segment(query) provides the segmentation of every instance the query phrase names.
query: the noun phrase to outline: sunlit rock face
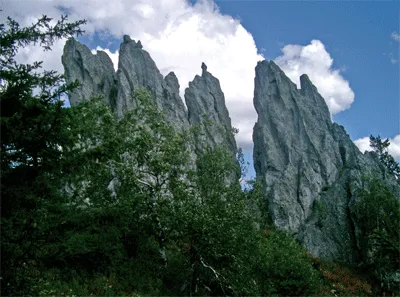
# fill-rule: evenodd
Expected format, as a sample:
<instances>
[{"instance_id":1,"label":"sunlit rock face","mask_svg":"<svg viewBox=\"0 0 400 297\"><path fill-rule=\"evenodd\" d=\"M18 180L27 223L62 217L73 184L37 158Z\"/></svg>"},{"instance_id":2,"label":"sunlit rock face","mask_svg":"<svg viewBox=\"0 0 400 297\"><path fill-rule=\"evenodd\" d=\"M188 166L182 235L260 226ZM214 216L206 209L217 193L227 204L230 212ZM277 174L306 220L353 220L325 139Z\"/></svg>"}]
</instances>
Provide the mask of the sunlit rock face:
<instances>
[{"instance_id":1,"label":"sunlit rock face","mask_svg":"<svg viewBox=\"0 0 400 297\"><path fill-rule=\"evenodd\" d=\"M62 61L65 71L66 81L69 83L78 80L82 84L68 95L71 105L75 105L90 98L95 95L102 95L108 105L115 108L116 90L117 83L112 61L106 53L102 51L97 51L97 55L93 55L87 46L81 44L72 38L65 43Z\"/></svg>"},{"instance_id":2,"label":"sunlit rock face","mask_svg":"<svg viewBox=\"0 0 400 297\"><path fill-rule=\"evenodd\" d=\"M259 116L253 130L254 150L254 163L257 177L262 181L263 193L269 204L269 212L276 227L296 235L309 251L315 256L355 263L358 259L358 223L352 211L357 199L356 188L366 186L363 177L375 175L385 178L385 170L373 153L364 155L359 151L345 131L343 127L331 122L329 110L324 100L306 75L300 77L300 90L274 62L261 61L256 65L254 105ZM387 182L394 190L397 183L389 178Z\"/></svg>"},{"instance_id":3,"label":"sunlit rock face","mask_svg":"<svg viewBox=\"0 0 400 297\"><path fill-rule=\"evenodd\" d=\"M207 71L207 68L203 62L201 76L196 75L194 79L185 90L186 108L179 94L180 85L175 74L171 72L164 78L148 52L144 50L141 42L132 40L129 36L125 35L120 46L118 68L115 74L111 60L104 51L98 51L95 55L84 45L71 38L65 45L62 60L64 66L67 82L71 82L77 79L82 83L81 87L69 94L71 105L75 105L90 98L94 95L102 95L108 105L112 107L117 116L122 116L125 112L137 107L138 103L132 95L137 88L144 88L148 90L157 106L164 116L166 121L179 131L187 131L191 128L196 127L194 135L194 143L188 145L199 152L207 146L213 148L220 145L225 146L235 155L237 150L235 141L232 131L231 120L225 104L225 98L217 78Z\"/></svg>"},{"instance_id":4,"label":"sunlit rock face","mask_svg":"<svg viewBox=\"0 0 400 297\"><path fill-rule=\"evenodd\" d=\"M198 150L202 150L206 144L213 148L219 145L225 145L231 152L235 154L237 149L236 144L232 130L231 120L225 104L225 98L220 86L219 80L207 71L207 67L203 62L201 76L196 75L193 81L189 83L189 87L185 91L185 99L188 110L188 118L191 125L200 125L201 130L196 135L196 146Z\"/></svg>"},{"instance_id":5,"label":"sunlit rock face","mask_svg":"<svg viewBox=\"0 0 400 297\"><path fill-rule=\"evenodd\" d=\"M133 102L132 95L133 91L138 88L144 88L150 91L159 109L162 111L167 122L180 129L188 127L187 112L182 100L179 95L179 83L174 73L169 73L164 79L162 75L154 62L148 52L144 50L140 42L132 41L129 36L125 35L120 47L118 69L117 73L118 81L117 112L121 116L125 110L137 107L137 102Z\"/></svg>"}]
</instances>

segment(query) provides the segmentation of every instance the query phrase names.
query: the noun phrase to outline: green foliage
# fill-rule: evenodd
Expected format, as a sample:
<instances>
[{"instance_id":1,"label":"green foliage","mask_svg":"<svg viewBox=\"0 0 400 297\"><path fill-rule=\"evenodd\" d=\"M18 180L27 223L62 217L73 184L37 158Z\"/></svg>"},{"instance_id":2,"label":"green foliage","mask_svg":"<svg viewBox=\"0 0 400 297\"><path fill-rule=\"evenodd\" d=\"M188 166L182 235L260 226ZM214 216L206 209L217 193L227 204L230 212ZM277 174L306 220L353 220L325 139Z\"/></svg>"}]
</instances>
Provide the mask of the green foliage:
<instances>
[{"instance_id":1,"label":"green foliage","mask_svg":"<svg viewBox=\"0 0 400 297\"><path fill-rule=\"evenodd\" d=\"M254 265L257 260L257 234L249 214L246 210L246 204L245 197L241 191L239 183L230 184L228 181L237 165L233 162L231 154L222 148L207 150L197 158L197 173L195 180L197 197L188 204L189 208L184 212L191 216L186 219L185 241L190 251L191 280L188 293L197 294L227 294L252 295L257 293L254 283Z\"/></svg>"},{"instance_id":2,"label":"green foliage","mask_svg":"<svg viewBox=\"0 0 400 297\"><path fill-rule=\"evenodd\" d=\"M379 156L379 160L384 164L390 174L394 175L398 182L399 184L400 182L400 167L398 162L396 162L394 158L388 152L388 148L390 144L389 139L384 140L383 142L380 136L375 137L371 135L370 138L370 145L378 155Z\"/></svg>"},{"instance_id":3,"label":"green foliage","mask_svg":"<svg viewBox=\"0 0 400 297\"><path fill-rule=\"evenodd\" d=\"M137 90L134 95L140 106L135 110L127 113L118 121L100 98L95 98L70 109L71 119L69 129L72 136L76 141L75 145L63 148L66 164L64 180L66 185L65 196L68 203L64 204L65 220L60 224L65 237L57 247L62 250L56 255L58 262L63 261L74 267L83 263L83 269L98 273L109 273L116 267L127 268L126 259L135 259L135 271L129 273L137 276L130 285L147 292L157 290L152 283L159 277L159 286L168 263L167 246L173 232L175 237L179 227L174 219L183 199L190 194L190 188L184 178L191 173L185 166L188 162L188 151L184 134L175 133L173 127L167 125L151 99L149 94L143 90Z\"/></svg>"},{"instance_id":4,"label":"green foliage","mask_svg":"<svg viewBox=\"0 0 400 297\"><path fill-rule=\"evenodd\" d=\"M12 294L19 295L33 284L29 277L31 265L38 265L34 260L41 250L46 237L42 230L45 224L43 217L45 202L57 198L58 181L61 153L58 146L69 143L68 131L64 129L66 121L66 112L62 107L61 95L77 86L77 83L66 85L61 75L57 75L54 71L40 71L41 61L30 64L20 64L14 59L20 49L32 44L38 44L45 50L49 50L55 40L83 33L80 27L85 21L69 23L64 15L54 27L50 25L51 18L44 16L29 27L20 27L17 22L8 17L7 24L0 24L0 71L1 175L1 206L2 210L1 225L2 272L1 287L3 296L11 293L10 288L14 288Z\"/></svg>"},{"instance_id":5,"label":"green foliage","mask_svg":"<svg viewBox=\"0 0 400 297\"><path fill-rule=\"evenodd\" d=\"M1 24L1 120L2 136L1 151L2 231L1 235L2 259L2 295L103 295L109 296L132 295L306 295L318 292L319 279L310 259L292 237L273 230L260 181L251 181L251 186L243 191L237 179L239 163L243 172L244 163L240 150L236 159L225 147L205 147L193 154L193 138L198 137L202 127L185 132L179 132L166 122L148 92L140 89L134 91L133 98L139 107L118 118L99 96L69 109L62 108L61 95L73 89L78 84L64 85L63 77L51 72L34 72L40 68L40 62L33 65L19 65L13 60L18 48L36 42L48 50L55 39L81 33L79 26L85 22L67 24L65 16L54 28L49 25L50 19L44 17L29 28L20 28L16 22L9 20L7 28Z\"/></svg>"},{"instance_id":6,"label":"green foliage","mask_svg":"<svg viewBox=\"0 0 400 297\"><path fill-rule=\"evenodd\" d=\"M325 220L327 216L327 210L325 205L320 199L316 199L313 204L313 210L314 212L317 217L317 225L320 229L321 228L323 227L323 223Z\"/></svg>"},{"instance_id":7,"label":"green foliage","mask_svg":"<svg viewBox=\"0 0 400 297\"><path fill-rule=\"evenodd\" d=\"M370 268L377 278L381 280L383 288L395 292L399 292L400 288L400 281L390 281L392 274L399 273L400 261L400 233L399 229L400 223L400 205L399 201L385 185L380 179L369 180L367 188L362 188L358 190L357 194L360 199L359 203L356 207L355 212L359 222L362 234L362 238L361 246L363 247L362 254L366 267Z\"/></svg>"},{"instance_id":8,"label":"green foliage","mask_svg":"<svg viewBox=\"0 0 400 297\"><path fill-rule=\"evenodd\" d=\"M51 296L55 295L60 296L87 296L91 295L106 296L131 296L138 297L141 296L132 291L125 290L124 284L119 281L119 277L114 274L107 276L100 274L96 274L92 276L87 275L83 278L76 275L71 280L65 281L61 272L53 269L48 271L34 284L33 289L34 294L38 296Z\"/></svg>"},{"instance_id":9,"label":"green foliage","mask_svg":"<svg viewBox=\"0 0 400 297\"><path fill-rule=\"evenodd\" d=\"M362 276L362 272L358 269L346 265L342 263L338 263L313 257L311 254L307 254L313 262L313 266L317 268L322 278L322 283L319 294L316 296L374 296L371 284Z\"/></svg>"},{"instance_id":10,"label":"green foliage","mask_svg":"<svg viewBox=\"0 0 400 297\"><path fill-rule=\"evenodd\" d=\"M278 295L289 296L304 296L316 293L320 285L319 277L317 271L313 268L311 259L307 255L304 249L291 237L281 232L267 230L261 244L261 253L262 257L259 264L261 291L261 295L266 296Z\"/></svg>"},{"instance_id":11,"label":"green foliage","mask_svg":"<svg viewBox=\"0 0 400 297\"><path fill-rule=\"evenodd\" d=\"M126 292L132 291L155 295L163 294L172 295L256 295L262 290L282 290L286 283L282 280L264 282L259 276L259 263L265 263L263 271L280 273L272 264L284 252L292 255L295 269L301 268L307 271L313 269L309 261L294 260L303 258L304 251L292 240L280 240L280 249L273 246L272 241L261 240L259 226L266 224L253 217L262 200L261 189L258 182L249 192L243 193L238 182L232 182L232 173L238 167L231 154L223 148L207 149L197 156L195 172L187 167L189 155L187 143L190 139L188 135L176 133L173 128L165 123L147 92L139 89L135 94L135 100L141 102L138 109L117 120L99 97L71 109L70 133L77 141L75 145L63 148L66 164L65 181L68 185L62 219L55 217L53 231L58 235L49 254L43 256L47 263L59 263L58 269L62 269L66 275L65 283L76 282L78 278L68 272L77 269L86 272L80 278L91 278L97 274L106 275L115 274L120 281L122 290ZM311 292L311 287L304 284L302 280L293 280L285 292ZM117 180L113 189L107 188L113 180ZM305 278L310 281L305 271L300 269Z\"/></svg>"},{"instance_id":12,"label":"green foliage","mask_svg":"<svg viewBox=\"0 0 400 297\"><path fill-rule=\"evenodd\" d=\"M243 191L246 197L246 201L249 213L253 218L254 222L258 225L259 229L268 229L273 228L273 223L271 218L269 214L268 202L266 198L264 197L263 193L262 184L260 180L253 179L247 182L244 187Z\"/></svg>"},{"instance_id":13,"label":"green foliage","mask_svg":"<svg viewBox=\"0 0 400 297\"><path fill-rule=\"evenodd\" d=\"M0 24L0 74L1 80L0 89L2 141L1 145L2 157L2 165L4 169L20 167L43 167L50 166L54 159L57 159L60 153L56 145L65 141L63 127L64 113L62 109L63 102L60 100L60 96L75 87L77 83L66 85L61 75L57 75L54 71L37 72L41 67L42 62L36 62L32 65L28 64L20 64L15 61L15 56L19 49L31 44L38 44L46 50L50 49L55 40L83 33L80 27L86 21L80 21L73 23L66 23L67 18L63 16L54 27L50 26L50 18L44 16L30 27L20 28L17 22L8 17L7 25Z\"/></svg>"}]
</instances>

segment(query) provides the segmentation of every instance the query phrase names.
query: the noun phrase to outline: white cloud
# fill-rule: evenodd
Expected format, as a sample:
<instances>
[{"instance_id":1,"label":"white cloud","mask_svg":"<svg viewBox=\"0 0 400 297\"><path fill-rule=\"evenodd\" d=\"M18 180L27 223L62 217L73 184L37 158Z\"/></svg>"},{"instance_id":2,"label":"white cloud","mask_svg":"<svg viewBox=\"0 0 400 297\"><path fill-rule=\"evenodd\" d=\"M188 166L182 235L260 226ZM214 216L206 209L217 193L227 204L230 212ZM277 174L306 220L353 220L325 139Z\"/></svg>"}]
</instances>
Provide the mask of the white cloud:
<instances>
[{"instance_id":1,"label":"white cloud","mask_svg":"<svg viewBox=\"0 0 400 297\"><path fill-rule=\"evenodd\" d=\"M397 64L398 63L398 59L395 58L393 54L394 53L389 53L389 56L388 54L391 63L393 64Z\"/></svg>"},{"instance_id":2,"label":"white cloud","mask_svg":"<svg viewBox=\"0 0 400 297\"><path fill-rule=\"evenodd\" d=\"M16 56L16 60L23 63L32 63L36 61L43 61L42 65L42 69L47 70L55 70L61 73L64 71L61 62L61 58L63 50L64 45L66 40L62 39L55 42L53 46L51 51L44 51L43 48L38 45L22 48L19 51Z\"/></svg>"},{"instance_id":3,"label":"white cloud","mask_svg":"<svg viewBox=\"0 0 400 297\"><path fill-rule=\"evenodd\" d=\"M310 44L305 46L297 45L286 45L282 50L283 54L274 60L282 69L289 78L300 87L299 78L302 74L307 74L320 93L324 98L328 106L331 113L335 114L349 108L354 100L354 93L350 87L348 82L340 75L340 70L332 68L333 60L330 55L326 50L322 42L318 40L312 40Z\"/></svg>"},{"instance_id":4,"label":"white cloud","mask_svg":"<svg viewBox=\"0 0 400 297\"><path fill-rule=\"evenodd\" d=\"M238 20L219 12L213 1L209 0L201 0L192 6L185 0L139 0L132 2L131 0L103 1L99 4L98 0L75 1L53 0L35 0L25 1L5 0L4 10L0 16L0 20L9 15L27 25L43 14L58 19L62 12L60 8L68 13L70 20L87 19L88 23L84 28L87 35L96 32L122 39L122 34L129 34L132 39L139 40L155 61L162 74L166 75L170 71L175 71L181 86L181 95L196 74L201 74L201 63L205 62L210 72L219 79L234 126L241 131L236 138L240 147L248 148L252 146L252 129L257 116L252 103L254 84L254 68L258 60L263 60L262 56L257 53L257 49L252 35L244 29ZM27 49L22 58L30 60L45 60L48 67L62 72L61 59L63 42L59 44L54 49L50 56L39 49ZM112 53L106 49L101 49L106 51L115 63L118 52Z\"/></svg>"},{"instance_id":5,"label":"white cloud","mask_svg":"<svg viewBox=\"0 0 400 297\"><path fill-rule=\"evenodd\" d=\"M368 137L363 137L365 138L361 138L354 141L355 144L362 153L364 153L366 151L370 151L374 150L370 147L370 138Z\"/></svg>"},{"instance_id":6,"label":"white cloud","mask_svg":"<svg viewBox=\"0 0 400 297\"><path fill-rule=\"evenodd\" d=\"M400 161L400 133L393 138L389 138L390 144L388 151L397 161ZM365 137L355 140L354 142L361 152L370 151L372 151L372 148L370 146L370 141L369 137Z\"/></svg>"},{"instance_id":7,"label":"white cloud","mask_svg":"<svg viewBox=\"0 0 400 297\"><path fill-rule=\"evenodd\" d=\"M392 139L390 139L390 143L391 143L389 147L389 152L395 159L400 160L400 134L398 135L397 135Z\"/></svg>"},{"instance_id":8,"label":"white cloud","mask_svg":"<svg viewBox=\"0 0 400 297\"><path fill-rule=\"evenodd\" d=\"M9 15L27 25L43 14L58 19L62 11L68 11L70 20L87 19L89 23L83 27L89 36L95 32L106 38L107 36L122 40L122 34L129 34L132 39L139 40L155 61L164 76L170 71L175 72L179 80L182 98L186 87L196 74L201 74L200 64L205 61L210 72L219 79L225 95L233 126L241 130L236 137L239 146L248 149L252 146L252 129L257 116L252 103L254 87L254 71L257 61L265 59L258 52L252 35L235 19L230 16L221 14L211 0L201 0L192 6L185 0L138 0L133 3L129 0L102 1L100 6L97 0L74 1L54 0L41 0L17 1L5 0L4 10L0 15L0 20ZM277 58L276 62L294 82L298 83L300 74L307 73L326 101L333 115L350 107L354 99L354 94L348 83L340 74L339 70L332 69L332 59L322 43L314 39L308 46L288 45L282 49L283 55ZM53 69L63 72L61 58L64 41L56 43L52 52L44 52L38 47L24 49L18 56L24 61L43 60L45 69ZM104 50L111 58L116 68L119 51L111 52L98 46L95 50Z\"/></svg>"},{"instance_id":9,"label":"white cloud","mask_svg":"<svg viewBox=\"0 0 400 297\"><path fill-rule=\"evenodd\" d=\"M391 37L393 40L400 41L400 34L396 32L392 32Z\"/></svg>"},{"instance_id":10,"label":"white cloud","mask_svg":"<svg viewBox=\"0 0 400 297\"><path fill-rule=\"evenodd\" d=\"M118 50L114 52L112 52L108 49L105 49L99 46L97 46L96 49L91 50L92 54L97 54L97 51L103 51L109 56L113 63L114 69L116 72L118 68L119 52Z\"/></svg>"}]
</instances>

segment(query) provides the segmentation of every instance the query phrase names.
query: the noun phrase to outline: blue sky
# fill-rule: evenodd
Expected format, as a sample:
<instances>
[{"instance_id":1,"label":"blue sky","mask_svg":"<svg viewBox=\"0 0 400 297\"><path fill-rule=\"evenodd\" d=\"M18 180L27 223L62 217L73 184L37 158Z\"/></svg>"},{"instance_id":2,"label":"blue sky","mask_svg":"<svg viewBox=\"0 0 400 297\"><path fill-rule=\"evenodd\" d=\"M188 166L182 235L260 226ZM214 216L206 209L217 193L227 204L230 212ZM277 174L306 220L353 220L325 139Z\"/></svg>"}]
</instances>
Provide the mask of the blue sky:
<instances>
[{"instance_id":1,"label":"blue sky","mask_svg":"<svg viewBox=\"0 0 400 297\"><path fill-rule=\"evenodd\" d=\"M45 14L58 19L62 12L68 12L71 20L86 18L89 23L85 26L86 34L78 39L92 50L105 50L117 65L119 46L125 33L136 39L140 39L144 47L151 55L163 75L173 70L177 75L181 86L182 97L188 82L201 73L200 62L205 62L210 72L219 78L234 126L241 130L236 141L244 149L247 160L251 160L251 135L256 116L252 103L254 75L256 62L265 58L274 60L295 83L301 74L307 73L324 97L331 111L333 120L344 126L351 137L363 152L368 146L368 136L372 134L390 138L392 143L390 152L400 161L400 127L399 123L400 107L399 73L400 17L400 1L275 1L167 0L116 0L112 1L92 0L81 1L63 0L4 0L2 18L9 15L25 24L30 24L36 17ZM65 40L55 44L53 52L45 54L37 48L25 49L19 57L24 61L43 60L45 67L63 71L60 58Z\"/></svg>"},{"instance_id":2,"label":"blue sky","mask_svg":"<svg viewBox=\"0 0 400 297\"><path fill-rule=\"evenodd\" d=\"M364 142L361 146L366 149L365 138L371 134L392 138L400 133L400 99L399 42L391 36L393 32L399 32L400 22L400 2L395 1L265 1L215 1L222 13L231 15L240 19L243 26L252 33L258 49L262 52L266 59L274 59L281 55L281 50L284 45L291 44L307 45L313 39L321 40L334 60L333 68L342 69L342 76L349 81L351 87L355 94L355 99L350 108L333 116L333 120L344 126L353 141L364 137ZM397 152L396 158L400 159Z\"/></svg>"},{"instance_id":3,"label":"blue sky","mask_svg":"<svg viewBox=\"0 0 400 297\"><path fill-rule=\"evenodd\" d=\"M399 133L399 63L391 63L391 58L399 60L399 43L391 38L392 32L399 32L399 17L400 1L341 1L327 2L305 1L216 1L222 13L228 14L239 17L244 27L251 32L259 49L266 49L263 53L267 59L273 59L280 55L283 45L290 44L307 44L313 39L321 40L333 58L335 68L344 68L343 76L348 81L355 94L355 101L349 109L335 115L334 120L343 125L354 140L370 134L392 137Z\"/></svg>"}]
</instances>

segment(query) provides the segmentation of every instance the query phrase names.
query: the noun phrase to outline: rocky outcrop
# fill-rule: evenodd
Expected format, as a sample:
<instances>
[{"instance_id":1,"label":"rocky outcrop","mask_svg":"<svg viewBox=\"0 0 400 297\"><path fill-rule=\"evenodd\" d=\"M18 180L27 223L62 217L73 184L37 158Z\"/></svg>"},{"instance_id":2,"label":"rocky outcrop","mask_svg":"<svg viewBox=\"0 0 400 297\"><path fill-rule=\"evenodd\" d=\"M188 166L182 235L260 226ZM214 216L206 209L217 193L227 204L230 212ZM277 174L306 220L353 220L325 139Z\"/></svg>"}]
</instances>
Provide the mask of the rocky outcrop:
<instances>
[{"instance_id":1,"label":"rocky outcrop","mask_svg":"<svg viewBox=\"0 0 400 297\"><path fill-rule=\"evenodd\" d=\"M144 50L140 42L136 42L125 34L124 40L120 47L119 61L117 74L118 80L117 114L122 115L124 111L137 107L137 102L134 102L132 95L133 91L138 88L144 88L150 91L158 107L162 111L167 122L180 129L188 127L187 113L182 100L179 95L179 84L174 72L169 73L164 79L148 52Z\"/></svg>"},{"instance_id":2,"label":"rocky outcrop","mask_svg":"<svg viewBox=\"0 0 400 297\"><path fill-rule=\"evenodd\" d=\"M189 87L185 89L185 99L188 110L188 118L191 125L197 125L199 129L195 132L196 144L196 148L201 151L206 144L213 148L220 145L224 145L234 154L236 154L237 148L232 129L231 120L225 104L225 98L220 86L219 80L207 71L207 66L202 62L202 76L196 75L193 81L189 83Z\"/></svg>"},{"instance_id":3,"label":"rocky outcrop","mask_svg":"<svg viewBox=\"0 0 400 297\"><path fill-rule=\"evenodd\" d=\"M331 134L326 132L331 129L329 110L323 100L315 90L307 76L301 77L302 89L298 91L296 85L272 62L263 61L257 65L256 70L254 101L255 107L258 114L258 120L254 128L254 162L257 175L263 177L266 192L270 198L272 216L277 227L293 232L297 232L301 224L310 214L315 195L326 185L334 181L341 163L340 153L333 147L337 146Z\"/></svg>"},{"instance_id":4,"label":"rocky outcrop","mask_svg":"<svg viewBox=\"0 0 400 297\"><path fill-rule=\"evenodd\" d=\"M236 151L236 143L232 133L231 120L225 104L225 99L218 80L208 72L204 62L202 66L202 75L195 77L186 90L185 97L188 109L187 110L179 94L180 85L175 74L171 72L164 78L147 51L143 49L140 41L136 42L126 35L120 47L118 69L115 74L111 60L106 53L99 51L94 56L87 47L72 38L66 43L62 59L68 83L77 79L83 83L81 87L69 95L72 106L97 94L103 95L106 101L113 109L117 116L122 116L124 112L136 108L138 104L132 95L135 89L144 88L150 92L154 101L168 123L180 131L187 130L194 124L202 133L196 133L194 146L199 150L203 149L206 145L213 147L224 144L234 155Z\"/></svg>"},{"instance_id":5,"label":"rocky outcrop","mask_svg":"<svg viewBox=\"0 0 400 297\"><path fill-rule=\"evenodd\" d=\"M358 261L361 246L359 222L353 208L359 200L357 189L368 186L368 176L381 177L399 198L400 190L395 180L390 178L374 153L361 154L342 126L332 123L328 107L316 88L305 74L300 77L300 90L274 62L261 61L257 64L255 81L254 104L259 117L253 131L254 149L254 164L257 177L262 183L264 197L268 202L269 212L276 227L294 234L314 256L354 263ZM120 47L118 70L115 74L111 59L102 50L93 55L87 47L72 39L66 43L62 59L67 81L81 80L82 85L68 95L73 106L95 95L102 95L117 117L137 107L138 103L132 95L136 88L144 88L150 91L152 98L168 123L180 131L194 128L194 142L189 144L193 163L187 165L195 168L196 155L208 147L224 146L230 150L233 158L237 151L229 115L219 81L208 70L203 62L201 75L197 75L185 90L186 108L179 94L180 85L175 74L171 72L164 78L149 54L143 48L140 41L136 42L126 35ZM232 171L232 176L227 178L227 183L237 182L237 173Z\"/></svg>"},{"instance_id":6,"label":"rocky outcrop","mask_svg":"<svg viewBox=\"0 0 400 297\"><path fill-rule=\"evenodd\" d=\"M106 53L98 50L96 55L92 54L88 47L79 43L79 42L74 39L69 39L66 43L62 58L62 62L64 66L66 79L68 83L78 80L80 81L81 85L69 94L69 98L71 105L75 105L90 98L95 95L102 95L108 105L115 109L117 89L117 82L112 61Z\"/></svg>"},{"instance_id":7,"label":"rocky outcrop","mask_svg":"<svg viewBox=\"0 0 400 297\"><path fill-rule=\"evenodd\" d=\"M363 176L385 176L385 170L374 154L362 154L353 143L343 127L331 122L329 110L324 100L306 75L300 76L301 90L297 88L277 65L273 62L262 61L257 64L255 81L254 104L259 117L253 131L254 149L254 163L257 177L262 181L264 195L268 202L271 217L276 227L294 234L314 256L351 262L357 261L357 220L351 215L350 207L356 198L356 189L363 186L364 181Z\"/></svg>"}]
</instances>

